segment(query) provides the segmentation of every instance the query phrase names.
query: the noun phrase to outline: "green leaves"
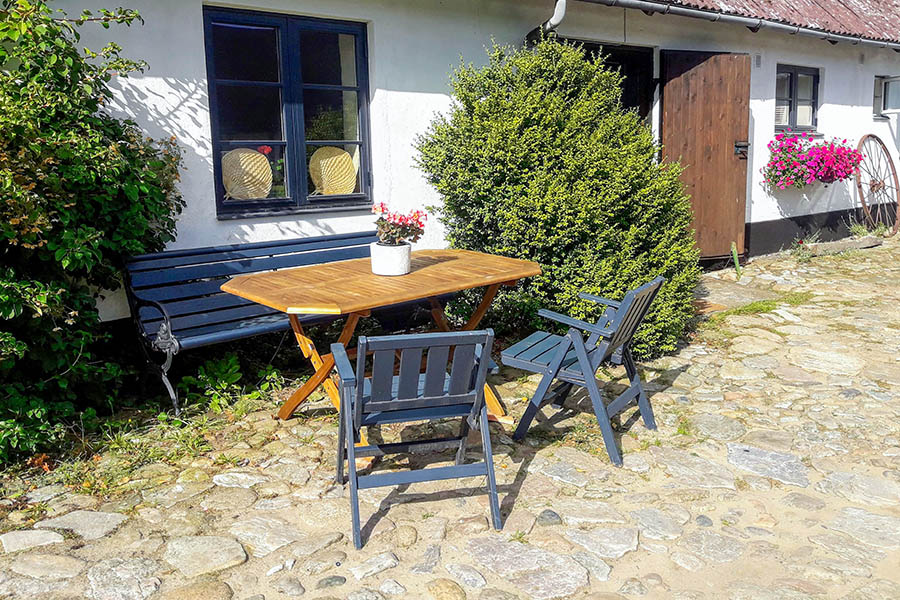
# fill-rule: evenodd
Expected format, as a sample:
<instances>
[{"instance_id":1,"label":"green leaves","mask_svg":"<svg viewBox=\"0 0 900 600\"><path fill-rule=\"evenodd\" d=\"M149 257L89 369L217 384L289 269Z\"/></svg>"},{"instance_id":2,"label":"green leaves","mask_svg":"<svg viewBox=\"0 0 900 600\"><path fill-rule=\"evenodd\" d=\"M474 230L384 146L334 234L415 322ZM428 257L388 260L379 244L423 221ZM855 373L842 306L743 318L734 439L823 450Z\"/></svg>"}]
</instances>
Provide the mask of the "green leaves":
<instances>
[{"instance_id":1,"label":"green leaves","mask_svg":"<svg viewBox=\"0 0 900 600\"><path fill-rule=\"evenodd\" d=\"M428 131L417 140L418 163L443 200L439 213L452 246L535 260L543 266L543 273L500 298L488 317L497 330L534 326L535 307L539 305L586 318L599 318L597 308L577 298L580 290L614 298L660 274L669 280L637 338L637 352L645 354L672 350L692 312L692 291L698 274L689 203L678 180L678 165L659 164L653 134L636 114L621 107L621 75L605 66L603 59L586 55L580 47L545 39L531 50L493 46L486 66L460 65L452 79L454 102L449 112L434 119Z\"/></svg>"},{"instance_id":2,"label":"green leaves","mask_svg":"<svg viewBox=\"0 0 900 600\"><path fill-rule=\"evenodd\" d=\"M208 405L210 410L216 413L222 412L241 397L242 391L238 384L243 376L240 370L240 363L236 354L228 353L224 358L208 361L199 367L197 377L187 376L182 378L178 385L186 394L188 401L201 401Z\"/></svg>"},{"instance_id":3,"label":"green leaves","mask_svg":"<svg viewBox=\"0 0 900 600\"><path fill-rule=\"evenodd\" d=\"M122 369L93 355L102 338L95 305L96 290L118 288L120 267L127 255L158 250L175 235L175 217L184 204L176 186L181 153L174 139L148 141L135 124L105 115L100 109L111 94L107 85L112 71L124 75L144 67L143 62L122 58L120 46L110 43L97 52L80 49L78 29L84 25L130 24L140 20L136 12L123 9L86 12L74 19L50 9L44 0L0 0L0 248L5 266L0 272L0 463L14 451L32 450L52 441L62 430L64 420L78 408L107 403L115 394L115 382L122 377Z\"/></svg>"}]
</instances>

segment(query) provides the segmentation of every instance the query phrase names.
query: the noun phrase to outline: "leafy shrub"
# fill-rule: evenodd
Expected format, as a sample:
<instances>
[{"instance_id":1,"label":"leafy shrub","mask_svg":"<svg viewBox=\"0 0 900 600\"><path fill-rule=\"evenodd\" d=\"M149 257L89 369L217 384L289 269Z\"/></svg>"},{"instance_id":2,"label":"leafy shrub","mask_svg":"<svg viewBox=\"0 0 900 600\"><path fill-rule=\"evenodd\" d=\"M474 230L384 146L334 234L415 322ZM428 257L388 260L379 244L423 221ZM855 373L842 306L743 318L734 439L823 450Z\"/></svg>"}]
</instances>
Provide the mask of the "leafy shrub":
<instances>
[{"instance_id":1,"label":"leafy shrub","mask_svg":"<svg viewBox=\"0 0 900 600\"><path fill-rule=\"evenodd\" d=\"M621 105L621 75L605 66L603 58L587 56L581 47L544 39L534 49L491 48L486 67L461 66L452 79L454 102L448 114L437 117L418 142L419 164L444 201L438 209L451 246L532 260L540 263L544 272L499 299L491 316L497 329L532 325L538 304L587 319L599 317L598 307L577 298L580 290L620 300L625 292L661 274L668 279L636 340L635 351L641 355L672 350L692 314L692 293L698 278L698 256L691 230L691 209L678 178L681 169L675 164L657 162L659 149L650 130L635 112Z\"/></svg>"},{"instance_id":2,"label":"leafy shrub","mask_svg":"<svg viewBox=\"0 0 900 600\"><path fill-rule=\"evenodd\" d=\"M236 354L230 353L222 358L211 360L200 366L196 376L184 376L177 386L185 392L187 402L201 401L208 404L209 410L215 413L220 413L234 402L241 394L241 389L238 384L242 377L239 360Z\"/></svg>"},{"instance_id":3,"label":"leafy shrub","mask_svg":"<svg viewBox=\"0 0 900 600\"><path fill-rule=\"evenodd\" d=\"M188 413L210 411L215 414L229 413L233 416L239 417L272 398L285 387L285 379L279 370L270 365L257 370L257 378L246 385L241 383L245 378L240 360L236 352L227 352L224 356L207 360L197 368L197 376L184 376L177 386L185 393L186 408ZM160 413L159 418L168 419L167 413Z\"/></svg>"},{"instance_id":4,"label":"leafy shrub","mask_svg":"<svg viewBox=\"0 0 900 600\"><path fill-rule=\"evenodd\" d=\"M111 117L102 110L111 96L108 84L115 73L122 77L144 65L121 57L120 48L112 43L98 52L79 49L79 28L86 23L129 25L140 18L135 12L121 9L70 19L41 0L0 0L0 251L3 257L0 287L0 462L17 452L31 451L60 437L65 419L86 406L110 401L124 370L96 352L104 336L99 330L95 300L99 289L116 289L124 256L161 249L175 235L175 216L184 205L176 187L181 156L173 138L157 142L145 138L134 123Z\"/></svg>"}]
</instances>

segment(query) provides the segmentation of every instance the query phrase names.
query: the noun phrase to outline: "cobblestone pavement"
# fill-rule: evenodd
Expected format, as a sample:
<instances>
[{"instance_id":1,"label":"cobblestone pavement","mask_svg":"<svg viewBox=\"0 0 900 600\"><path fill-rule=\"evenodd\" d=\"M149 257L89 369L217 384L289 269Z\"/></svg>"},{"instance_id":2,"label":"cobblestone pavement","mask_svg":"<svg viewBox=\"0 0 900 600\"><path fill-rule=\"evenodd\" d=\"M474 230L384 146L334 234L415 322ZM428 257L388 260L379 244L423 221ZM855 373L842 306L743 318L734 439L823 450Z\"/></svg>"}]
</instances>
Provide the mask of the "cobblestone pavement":
<instances>
[{"instance_id":1,"label":"cobblestone pavement","mask_svg":"<svg viewBox=\"0 0 900 600\"><path fill-rule=\"evenodd\" d=\"M151 463L132 475L127 493L105 500L54 486L33 490L27 499L48 509L43 521L0 536L0 598L135 600L146 598L268 600L291 598L370 600L400 598L507 600L534 598L810 599L885 600L900 596L900 247L895 240L878 249L800 262L785 255L748 264L739 282L731 270L706 275L710 301L736 307L711 319L679 353L643 365L660 429L648 432L629 410L619 428L626 466L611 467L584 398L576 394L560 414L547 414L521 445L497 428L492 433L506 527L499 534L489 530L483 480L418 484L402 490L366 490L361 504L368 542L361 552L349 543L349 507L344 488L332 485L336 430L334 418L273 420L268 412L253 413L219 434L214 452L178 466ZM537 380L506 370L493 382L514 414L520 413ZM741 287L756 303L740 308ZM385 439L411 432L384 431ZM620 383L605 386L612 398Z\"/></svg>"}]
</instances>

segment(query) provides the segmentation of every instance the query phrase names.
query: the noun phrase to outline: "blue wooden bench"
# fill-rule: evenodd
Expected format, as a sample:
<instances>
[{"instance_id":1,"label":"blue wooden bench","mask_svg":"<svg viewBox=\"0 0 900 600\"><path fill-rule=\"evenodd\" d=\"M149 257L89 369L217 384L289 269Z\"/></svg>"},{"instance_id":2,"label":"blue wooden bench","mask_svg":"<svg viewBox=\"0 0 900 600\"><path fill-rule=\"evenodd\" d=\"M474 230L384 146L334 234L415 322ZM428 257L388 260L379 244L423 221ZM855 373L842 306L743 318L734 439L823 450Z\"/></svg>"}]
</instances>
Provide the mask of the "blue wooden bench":
<instances>
[{"instance_id":1,"label":"blue wooden bench","mask_svg":"<svg viewBox=\"0 0 900 600\"><path fill-rule=\"evenodd\" d=\"M369 257L369 244L377 239L373 230L368 232L166 251L132 257L126 264L126 289L129 303L148 362L159 375L171 398L177 414L179 410L177 395L167 376L174 357L180 351L291 329L288 316L273 309L221 291L220 286L233 276L250 273L358 258ZM310 315L301 317L304 324L327 322L339 316Z\"/></svg>"}]
</instances>

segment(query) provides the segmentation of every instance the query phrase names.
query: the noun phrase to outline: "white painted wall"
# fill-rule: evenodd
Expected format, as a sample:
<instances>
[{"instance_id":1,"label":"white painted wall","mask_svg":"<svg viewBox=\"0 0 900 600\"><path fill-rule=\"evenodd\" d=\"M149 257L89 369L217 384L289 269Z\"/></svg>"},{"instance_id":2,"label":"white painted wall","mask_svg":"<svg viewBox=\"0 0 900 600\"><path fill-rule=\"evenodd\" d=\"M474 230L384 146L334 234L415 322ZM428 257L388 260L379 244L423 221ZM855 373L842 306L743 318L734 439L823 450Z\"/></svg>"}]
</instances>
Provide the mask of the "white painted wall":
<instances>
[{"instance_id":1,"label":"white painted wall","mask_svg":"<svg viewBox=\"0 0 900 600\"><path fill-rule=\"evenodd\" d=\"M425 130L433 115L449 106L448 74L460 61L484 63L484 48L492 42L520 44L525 34L551 14L552 0L248 0L228 6L367 22L369 41L373 186L374 199L404 210L438 203L438 199L414 165L413 139ZM896 115L883 122L871 118L874 75L900 75L900 55L892 51L829 43L811 38L762 31L754 35L744 27L607 7L573 1L559 34L569 37L670 49L746 52L761 57L761 66L752 68L747 222L756 222L849 208L857 202L849 183L813 187L809 193L784 192L773 198L762 188L760 170L769 157L765 146L774 134L774 90L777 62L822 68L818 128L824 135L857 140L863 133L875 132L890 145L896 161L900 136ZM216 219L208 108L201 0L131 0L125 4L140 11L146 23L129 28L87 29L83 41L90 47L112 38L124 47L126 55L149 61L147 72L116 81L115 112L133 117L152 137L176 135L186 155L181 190L188 203L179 221L179 235L172 247L191 247L365 230L371 226L372 215L362 211L220 221ZM434 247L444 244L440 226L433 220L419 246ZM122 301L104 303L105 317L124 316ZM85 4L84 0L60 0L55 4L76 14Z\"/></svg>"}]
</instances>

